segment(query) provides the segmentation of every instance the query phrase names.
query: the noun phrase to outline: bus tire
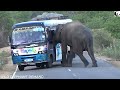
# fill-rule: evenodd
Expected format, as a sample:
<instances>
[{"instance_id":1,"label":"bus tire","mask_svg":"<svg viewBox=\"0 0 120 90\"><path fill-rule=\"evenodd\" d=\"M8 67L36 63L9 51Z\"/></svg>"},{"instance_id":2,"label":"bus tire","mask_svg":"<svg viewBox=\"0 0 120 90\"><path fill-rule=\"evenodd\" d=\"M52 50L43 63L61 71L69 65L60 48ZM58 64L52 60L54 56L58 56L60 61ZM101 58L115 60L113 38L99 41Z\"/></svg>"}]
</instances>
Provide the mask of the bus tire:
<instances>
[{"instance_id":1,"label":"bus tire","mask_svg":"<svg viewBox=\"0 0 120 90\"><path fill-rule=\"evenodd\" d=\"M41 68L44 68L44 63L41 63Z\"/></svg>"},{"instance_id":2,"label":"bus tire","mask_svg":"<svg viewBox=\"0 0 120 90\"><path fill-rule=\"evenodd\" d=\"M39 67L37 68L41 67L41 64L40 63L36 63L36 67Z\"/></svg>"},{"instance_id":3,"label":"bus tire","mask_svg":"<svg viewBox=\"0 0 120 90\"><path fill-rule=\"evenodd\" d=\"M18 65L18 69L21 71L25 70L24 69L24 66L22 65Z\"/></svg>"}]
</instances>

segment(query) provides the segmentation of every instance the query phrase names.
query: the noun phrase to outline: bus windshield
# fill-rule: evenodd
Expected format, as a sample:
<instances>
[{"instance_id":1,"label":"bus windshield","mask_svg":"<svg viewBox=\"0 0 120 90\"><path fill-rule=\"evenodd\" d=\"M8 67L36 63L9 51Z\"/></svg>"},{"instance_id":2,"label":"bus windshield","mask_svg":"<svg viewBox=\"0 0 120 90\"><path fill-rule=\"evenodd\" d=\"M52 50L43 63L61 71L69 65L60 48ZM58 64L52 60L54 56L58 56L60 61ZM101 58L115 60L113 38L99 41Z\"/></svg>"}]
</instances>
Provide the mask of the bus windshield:
<instances>
[{"instance_id":1,"label":"bus windshield","mask_svg":"<svg viewBox=\"0 0 120 90\"><path fill-rule=\"evenodd\" d=\"M44 32L44 28L42 27L33 27L35 28L30 29L32 28L23 29L25 30L17 29L12 32L12 44L14 45L27 44L34 43L45 42L45 38L46 40L45 36L46 37Z\"/></svg>"}]
</instances>

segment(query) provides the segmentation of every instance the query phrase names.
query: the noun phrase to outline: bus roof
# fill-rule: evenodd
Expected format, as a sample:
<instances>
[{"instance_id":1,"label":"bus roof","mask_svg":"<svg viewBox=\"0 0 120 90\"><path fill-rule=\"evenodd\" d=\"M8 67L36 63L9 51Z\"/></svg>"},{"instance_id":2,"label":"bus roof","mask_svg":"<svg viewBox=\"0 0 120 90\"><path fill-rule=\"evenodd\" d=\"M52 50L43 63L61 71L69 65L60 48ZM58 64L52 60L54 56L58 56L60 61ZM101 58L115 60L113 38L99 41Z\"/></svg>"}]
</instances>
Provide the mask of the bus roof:
<instances>
[{"instance_id":1,"label":"bus roof","mask_svg":"<svg viewBox=\"0 0 120 90\"><path fill-rule=\"evenodd\" d=\"M51 26L49 27L54 26L55 26L59 24L65 24L69 22L72 22L72 19L64 19L62 20L43 20L40 22L44 22L45 27L46 26Z\"/></svg>"},{"instance_id":2,"label":"bus roof","mask_svg":"<svg viewBox=\"0 0 120 90\"><path fill-rule=\"evenodd\" d=\"M64 19L60 20L47 20L35 21L31 21L19 23L13 25L12 29L23 27L32 26L36 25L34 26L49 26L50 27L55 26L59 24L64 24L70 22L72 22L72 19Z\"/></svg>"},{"instance_id":3,"label":"bus roof","mask_svg":"<svg viewBox=\"0 0 120 90\"><path fill-rule=\"evenodd\" d=\"M26 21L28 22L23 22L15 24L12 26L12 29L23 27L36 26L43 26L44 28L44 23L40 21Z\"/></svg>"}]
</instances>

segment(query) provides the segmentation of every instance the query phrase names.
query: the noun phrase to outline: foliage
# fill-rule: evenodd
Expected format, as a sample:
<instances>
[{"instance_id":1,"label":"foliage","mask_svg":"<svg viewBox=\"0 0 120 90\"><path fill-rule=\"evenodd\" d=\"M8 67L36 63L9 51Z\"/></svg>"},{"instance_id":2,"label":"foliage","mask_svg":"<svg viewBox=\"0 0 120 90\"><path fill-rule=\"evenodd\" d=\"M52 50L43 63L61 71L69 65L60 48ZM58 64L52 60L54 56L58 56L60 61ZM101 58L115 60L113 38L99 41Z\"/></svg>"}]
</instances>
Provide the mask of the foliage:
<instances>
[{"instance_id":1,"label":"foliage","mask_svg":"<svg viewBox=\"0 0 120 90\"><path fill-rule=\"evenodd\" d=\"M113 37L112 39L111 34L103 29L94 29L93 31L92 29L94 41L95 47L98 47L99 45L99 48L103 49L102 48L110 47L108 46L113 45Z\"/></svg>"},{"instance_id":2,"label":"foliage","mask_svg":"<svg viewBox=\"0 0 120 90\"><path fill-rule=\"evenodd\" d=\"M115 38L114 43L114 44L109 47L105 48L101 51L101 55L103 55L113 58L117 60L120 60L120 39L116 40Z\"/></svg>"},{"instance_id":3,"label":"foliage","mask_svg":"<svg viewBox=\"0 0 120 90\"><path fill-rule=\"evenodd\" d=\"M120 39L120 17L114 17L110 19L109 22L106 23L106 25L105 29L110 32L112 36L118 39Z\"/></svg>"},{"instance_id":4,"label":"foliage","mask_svg":"<svg viewBox=\"0 0 120 90\"><path fill-rule=\"evenodd\" d=\"M0 11L0 23L1 21L0 26L0 31L5 31L3 30L9 31L11 27L11 26L13 23L13 19L11 19L10 13L6 11Z\"/></svg>"}]
</instances>

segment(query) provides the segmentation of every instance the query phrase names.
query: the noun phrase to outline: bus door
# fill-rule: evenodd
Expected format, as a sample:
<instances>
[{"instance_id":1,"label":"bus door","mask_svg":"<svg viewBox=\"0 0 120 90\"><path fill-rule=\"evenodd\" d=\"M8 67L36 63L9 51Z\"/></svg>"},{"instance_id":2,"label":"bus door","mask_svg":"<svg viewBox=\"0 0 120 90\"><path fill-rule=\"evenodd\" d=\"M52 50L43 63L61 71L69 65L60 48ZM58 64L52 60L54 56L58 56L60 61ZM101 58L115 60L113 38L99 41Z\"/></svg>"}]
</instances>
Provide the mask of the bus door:
<instances>
[{"instance_id":1,"label":"bus door","mask_svg":"<svg viewBox=\"0 0 120 90\"><path fill-rule=\"evenodd\" d=\"M59 42L56 46L56 61L61 61L62 59L62 53L61 44Z\"/></svg>"}]
</instances>

